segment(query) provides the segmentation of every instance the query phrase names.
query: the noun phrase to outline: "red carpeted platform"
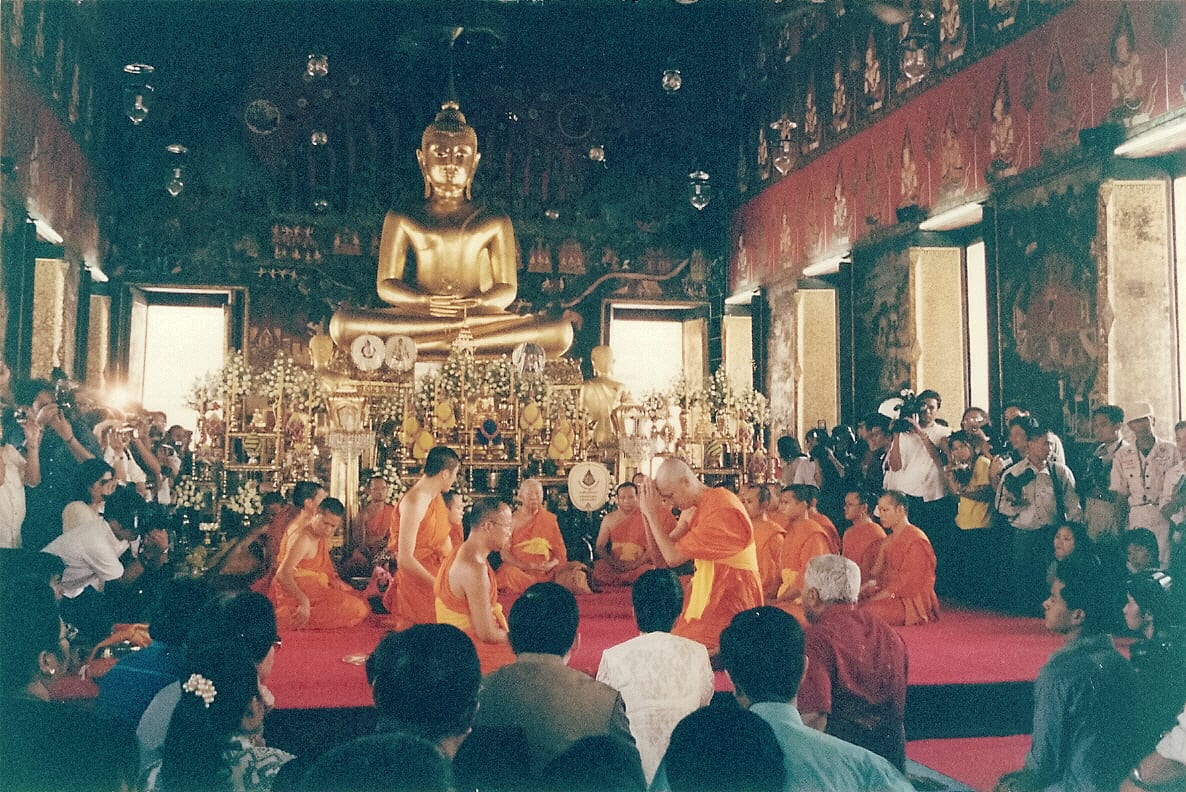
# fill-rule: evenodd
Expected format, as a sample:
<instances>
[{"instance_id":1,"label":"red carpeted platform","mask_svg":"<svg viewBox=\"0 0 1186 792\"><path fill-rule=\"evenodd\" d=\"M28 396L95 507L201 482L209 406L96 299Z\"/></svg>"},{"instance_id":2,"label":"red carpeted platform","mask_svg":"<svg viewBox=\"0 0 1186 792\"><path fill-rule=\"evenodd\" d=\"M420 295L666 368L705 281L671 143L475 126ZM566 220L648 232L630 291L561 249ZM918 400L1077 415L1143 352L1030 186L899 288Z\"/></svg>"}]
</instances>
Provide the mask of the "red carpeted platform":
<instances>
[{"instance_id":1,"label":"red carpeted platform","mask_svg":"<svg viewBox=\"0 0 1186 792\"><path fill-rule=\"evenodd\" d=\"M1062 643L1059 638L1044 631L1041 621L957 608L946 608L937 623L900 629L909 649L909 681L911 686L978 684L1032 681L1050 653ZM361 662L388 630L388 617L372 616L367 622L352 630L330 631L290 631L282 634L283 644L268 682L281 709L327 708L368 706L372 703ZM570 664L593 675L604 649L636 635L628 588L577 597L581 615L580 644ZM718 689L729 689L723 674L718 676Z\"/></svg>"},{"instance_id":2,"label":"red carpeted platform","mask_svg":"<svg viewBox=\"0 0 1186 792\"><path fill-rule=\"evenodd\" d=\"M906 751L908 758L961 782L975 790L991 791L1001 775L1021 768L1030 746L1030 735L1016 735L1004 737L983 737L979 738L923 740L908 742Z\"/></svg>"}]
</instances>

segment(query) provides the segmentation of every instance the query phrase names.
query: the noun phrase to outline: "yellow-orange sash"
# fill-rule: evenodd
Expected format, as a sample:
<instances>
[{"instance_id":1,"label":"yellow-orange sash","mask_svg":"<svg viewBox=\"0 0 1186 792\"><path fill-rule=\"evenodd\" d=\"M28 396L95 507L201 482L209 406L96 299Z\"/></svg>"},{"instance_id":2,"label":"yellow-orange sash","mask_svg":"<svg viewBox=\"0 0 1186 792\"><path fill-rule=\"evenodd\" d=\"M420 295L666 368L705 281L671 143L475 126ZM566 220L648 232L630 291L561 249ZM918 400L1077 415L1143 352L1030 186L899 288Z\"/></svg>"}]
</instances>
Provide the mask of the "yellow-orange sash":
<instances>
[{"instance_id":1,"label":"yellow-orange sash","mask_svg":"<svg viewBox=\"0 0 1186 792\"><path fill-rule=\"evenodd\" d=\"M685 616L685 620L693 620L701 617L708 603L715 578L715 569L718 564L737 569L758 573L758 563L755 543L751 541L744 549L733 555L723 559L715 560L695 559L695 570L691 584L691 591Z\"/></svg>"}]
</instances>

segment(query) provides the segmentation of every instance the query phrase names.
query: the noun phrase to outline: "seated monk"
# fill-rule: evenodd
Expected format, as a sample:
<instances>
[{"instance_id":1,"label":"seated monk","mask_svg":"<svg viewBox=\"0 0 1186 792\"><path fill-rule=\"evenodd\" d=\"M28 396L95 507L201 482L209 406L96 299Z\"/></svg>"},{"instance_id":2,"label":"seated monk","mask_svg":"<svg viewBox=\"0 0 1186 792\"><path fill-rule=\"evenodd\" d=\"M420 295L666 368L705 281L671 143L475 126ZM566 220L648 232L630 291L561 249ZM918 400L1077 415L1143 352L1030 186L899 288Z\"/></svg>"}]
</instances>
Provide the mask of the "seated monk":
<instances>
[{"instance_id":1,"label":"seated monk","mask_svg":"<svg viewBox=\"0 0 1186 792\"><path fill-rule=\"evenodd\" d=\"M861 580L870 580L873 576L872 571L881 543L887 538L884 529L870 518L870 510L874 508L877 502L874 496L866 490L854 490L846 493L844 503L845 518L850 521L850 526L846 531L842 540L842 554L857 564L861 572Z\"/></svg>"},{"instance_id":2,"label":"seated monk","mask_svg":"<svg viewBox=\"0 0 1186 792\"><path fill-rule=\"evenodd\" d=\"M377 562L376 560L387 547L388 541L388 530L396 507L387 502L388 492L388 485L382 475L371 475L366 487L367 505L360 510L357 520L361 527L360 543L351 555L343 564L343 573L352 576L369 576Z\"/></svg>"},{"instance_id":3,"label":"seated monk","mask_svg":"<svg viewBox=\"0 0 1186 792\"><path fill-rule=\"evenodd\" d=\"M762 581L764 597L768 600L774 599L781 584L781 557L786 531L782 525L767 517L772 504L768 488L760 484L754 484L744 488L740 494L740 498L748 513L753 524L760 576Z\"/></svg>"},{"instance_id":4,"label":"seated monk","mask_svg":"<svg viewBox=\"0 0 1186 792\"><path fill-rule=\"evenodd\" d=\"M936 558L931 543L923 531L908 522L907 496L900 492L889 490L878 500L878 510L884 527L890 534L882 544L872 570L873 577L861 586L861 606L877 614L894 626L921 624L936 620L939 615L939 602L934 590L936 575Z\"/></svg>"},{"instance_id":5,"label":"seated monk","mask_svg":"<svg viewBox=\"0 0 1186 792\"><path fill-rule=\"evenodd\" d=\"M442 496L456 481L460 468L460 459L454 451L446 446L436 446L427 453L421 477L401 498L389 528L389 549L396 554L397 567L393 582L384 595L383 604L393 616L395 629L402 630L414 624L436 623L434 586L437 572L453 548L450 536L449 510Z\"/></svg>"},{"instance_id":6,"label":"seated monk","mask_svg":"<svg viewBox=\"0 0 1186 792\"><path fill-rule=\"evenodd\" d=\"M644 478L639 490L641 506L646 517L648 549L655 558L662 557L668 566L676 567L690 560L696 562L690 592L672 633L704 644L712 654L718 650L721 632L737 613L761 605L762 595L752 525L744 507L735 494L723 488L710 488L702 482L684 461L667 457L660 466L653 482ZM681 511L680 525L671 536L662 531L662 513L669 510L663 499L668 497Z\"/></svg>"},{"instance_id":7,"label":"seated monk","mask_svg":"<svg viewBox=\"0 0 1186 792\"><path fill-rule=\"evenodd\" d=\"M556 516L543 507L543 486L537 479L526 479L521 485L519 491L520 506L513 514L514 529L507 547L501 554L502 564L497 573L499 588L505 594L520 594L535 583L551 581L557 567L567 563L567 554Z\"/></svg>"},{"instance_id":8,"label":"seated monk","mask_svg":"<svg viewBox=\"0 0 1186 792\"><path fill-rule=\"evenodd\" d=\"M483 675L515 662L515 656L509 644L507 621L499 602L495 575L488 562L489 553L503 550L511 537L512 517L509 507L497 499L487 497L478 500L467 515L466 538L441 566L434 586L437 623L457 626L471 639L477 651Z\"/></svg>"},{"instance_id":9,"label":"seated monk","mask_svg":"<svg viewBox=\"0 0 1186 792\"><path fill-rule=\"evenodd\" d=\"M627 481L618 487L616 493L618 508L603 519L596 541L597 558L592 573L592 581L599 586L619 586L632 585L644 572L655 568L647 550L645 519L640 510L636 485Z\"/></svg>"},{"instance_id":10,"label":"seated monk","mask_svg":"<svg viewBox=\"0 0 1186 792\"><path fill-rule=\"evenodd\" d=\"M780 508L789 525L783 545L780 561L780 584L772 604L795 616L802 624L806 624L801 598L804 576L809 561L817 556L831 554L831 541L827 530L809 516L813 489L812 485L794 484L785 488L780 499Z\"/></svg>"},{"instance_id":11,"label":"seated monk","mask_svg":"<svg viewBox=\"0 0 1186 792\"><path fill-rule=\"evenodd\" d=\"M366 334L410 336L415 342L422 359L444 359L462 327L469 327L479 355L507 354L521 343L537 343L552 355L560 355L571 345L573 334L571 323L513 314L506 310L517 295L518 253L512 225L507 216L491 213L471 201L471 186L480 157L475 133L454 101L445 103L433 122L425 129L417 158L424 178L426 203L409 213L387 212L381 236L377 274L377 295L392 308L377 310L337 310L330 321L330 335L337 346L348 348L357 337Z\"/></svg>"},{"instance_id":12,"label":"seated monk","mask_svg":"<svg viewBox=\"0 0 1186 792\"><path fill-rule=\"evenodd\" d=\"M266 597L279 564L279 558L282 541L290 524L299 517L308 520L315 518L320 502L327 496L324 489L318 482L300 481L293 487L290 504L281 503L277 505L272 498L264 513L270 520L252 531L262 543L264 570L262 575L250 586L252 590Z\"/></svg>"},{"instance_id":13,"label":"seated monk","mask_svg":"<svg viewBox=\"0 0 1186 792\"><path fill-rule=\"evenodd\" d=\"M362 622L370 612L369 606L353 588L340 579L328 554L327 540L341 527L345 512L343 504L333 497L321 501L317 514L311 519L300 517L291 523L282 543L280 554L280 563L268 594L275 608L278 629L327 629L352 627Z\"/></svg>"},{"instance_id":14,"label":"seated monk","mask_svg":"<svg viewBox=\"0 0 1186 792\"><path fill-rule=\"evenodd\" d=\"M837 555L841 553L841 538L835 523L818 509L819 488L813 485L806 485L810 488L811 498L810 505L806 517L821 526L828 535L829 547L829 554Z\"/></svg>"}]
</instances>

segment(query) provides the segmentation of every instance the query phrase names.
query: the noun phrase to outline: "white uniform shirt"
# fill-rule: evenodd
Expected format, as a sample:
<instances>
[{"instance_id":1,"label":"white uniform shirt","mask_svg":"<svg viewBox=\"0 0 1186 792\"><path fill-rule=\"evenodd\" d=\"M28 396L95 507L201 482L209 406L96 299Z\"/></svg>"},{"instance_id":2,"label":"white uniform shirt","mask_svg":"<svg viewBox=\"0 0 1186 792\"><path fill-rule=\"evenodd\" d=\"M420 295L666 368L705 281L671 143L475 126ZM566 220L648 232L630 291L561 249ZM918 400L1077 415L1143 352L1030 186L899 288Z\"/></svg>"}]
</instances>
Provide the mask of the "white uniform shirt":
<instances>
[{"instance_id":1,"label":"white uniform shirt","mask_svg":"<svg viewBox=\"0 0 1186 792\"><path fill-rule=\"evenodd\" d=\"M1132 508L1159 504L1165 487L1165 480L1171 469L1180 462L1176 446L1169 442L1157 441L1147 456L1142 454L1135 445L1127 445L1117 450L1113 458L1110 488L1127 501Z\"/></svg>"},{"instance_id":2,"label":"white uniform shirt","mask_svg":"<svg viewBox=\"0 0 1186 792\"><path fill-rule=\"evenodd\" d=\"M116 538L107 523L101 518L84 523L67 533L63 534L48 544L43 551L60 557L65 566L62 578L63 595L69 598L77 597L88 585L101 592L106 582L120 578L124 573L124 568L119 559L130 546L128 542Z\"/></svg>"},{"instance_id":3,"label":"white uniform shirt","mask_svg":"<svg viewBox=\"0 0 1186 792\"><path fill-rule=\"evenodd\" d=\"M895 441L899 444L899 453L902 464L901 470L893 471L888 464L888 453L884 479L884 489L901 491L907 495L922 498L925 503L941 499L946 495L946 489L942 473L922 440L911 432L894 434Z\"/></svg>"}]
</instances>

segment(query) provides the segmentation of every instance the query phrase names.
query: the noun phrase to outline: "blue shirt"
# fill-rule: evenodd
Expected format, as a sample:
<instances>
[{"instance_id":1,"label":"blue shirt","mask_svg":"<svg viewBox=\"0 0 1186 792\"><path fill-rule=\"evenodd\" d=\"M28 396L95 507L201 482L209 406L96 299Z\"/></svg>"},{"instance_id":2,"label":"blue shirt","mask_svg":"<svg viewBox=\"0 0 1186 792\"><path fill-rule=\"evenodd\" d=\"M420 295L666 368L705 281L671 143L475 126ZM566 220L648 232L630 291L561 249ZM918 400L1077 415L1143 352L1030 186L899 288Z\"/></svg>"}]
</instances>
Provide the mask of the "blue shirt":
<instances>
[{"instance_id":1,"label":"blue shirt","mask_svg":"<svg viewBox=\"0 0 1186 792\"><path fill-rule=\"evenodd\" d=\"M146 708L159 691L171 683L178 681L181 670L181 647L171 646L160 641L154 641L148 646L121 658L99 681L100 691L96 707L100 714L135 725L139 722Z\"/></svg>"},{"instance_id":2,"label":"blue shirt","mask_svg":"<svg viewBox=\"0 0 1186 792\"><path fill-rule=\"evenodd\" d=\"M914 792L914 786L885 759L865 749L846 742L805 725L796 707L792 704L766 702L753 704L749 709L770 725L783 751L786 774L785 791L793 792ZM665 766L661 764L650 792L669 791Z\"/></svg>"}]
</instances>

